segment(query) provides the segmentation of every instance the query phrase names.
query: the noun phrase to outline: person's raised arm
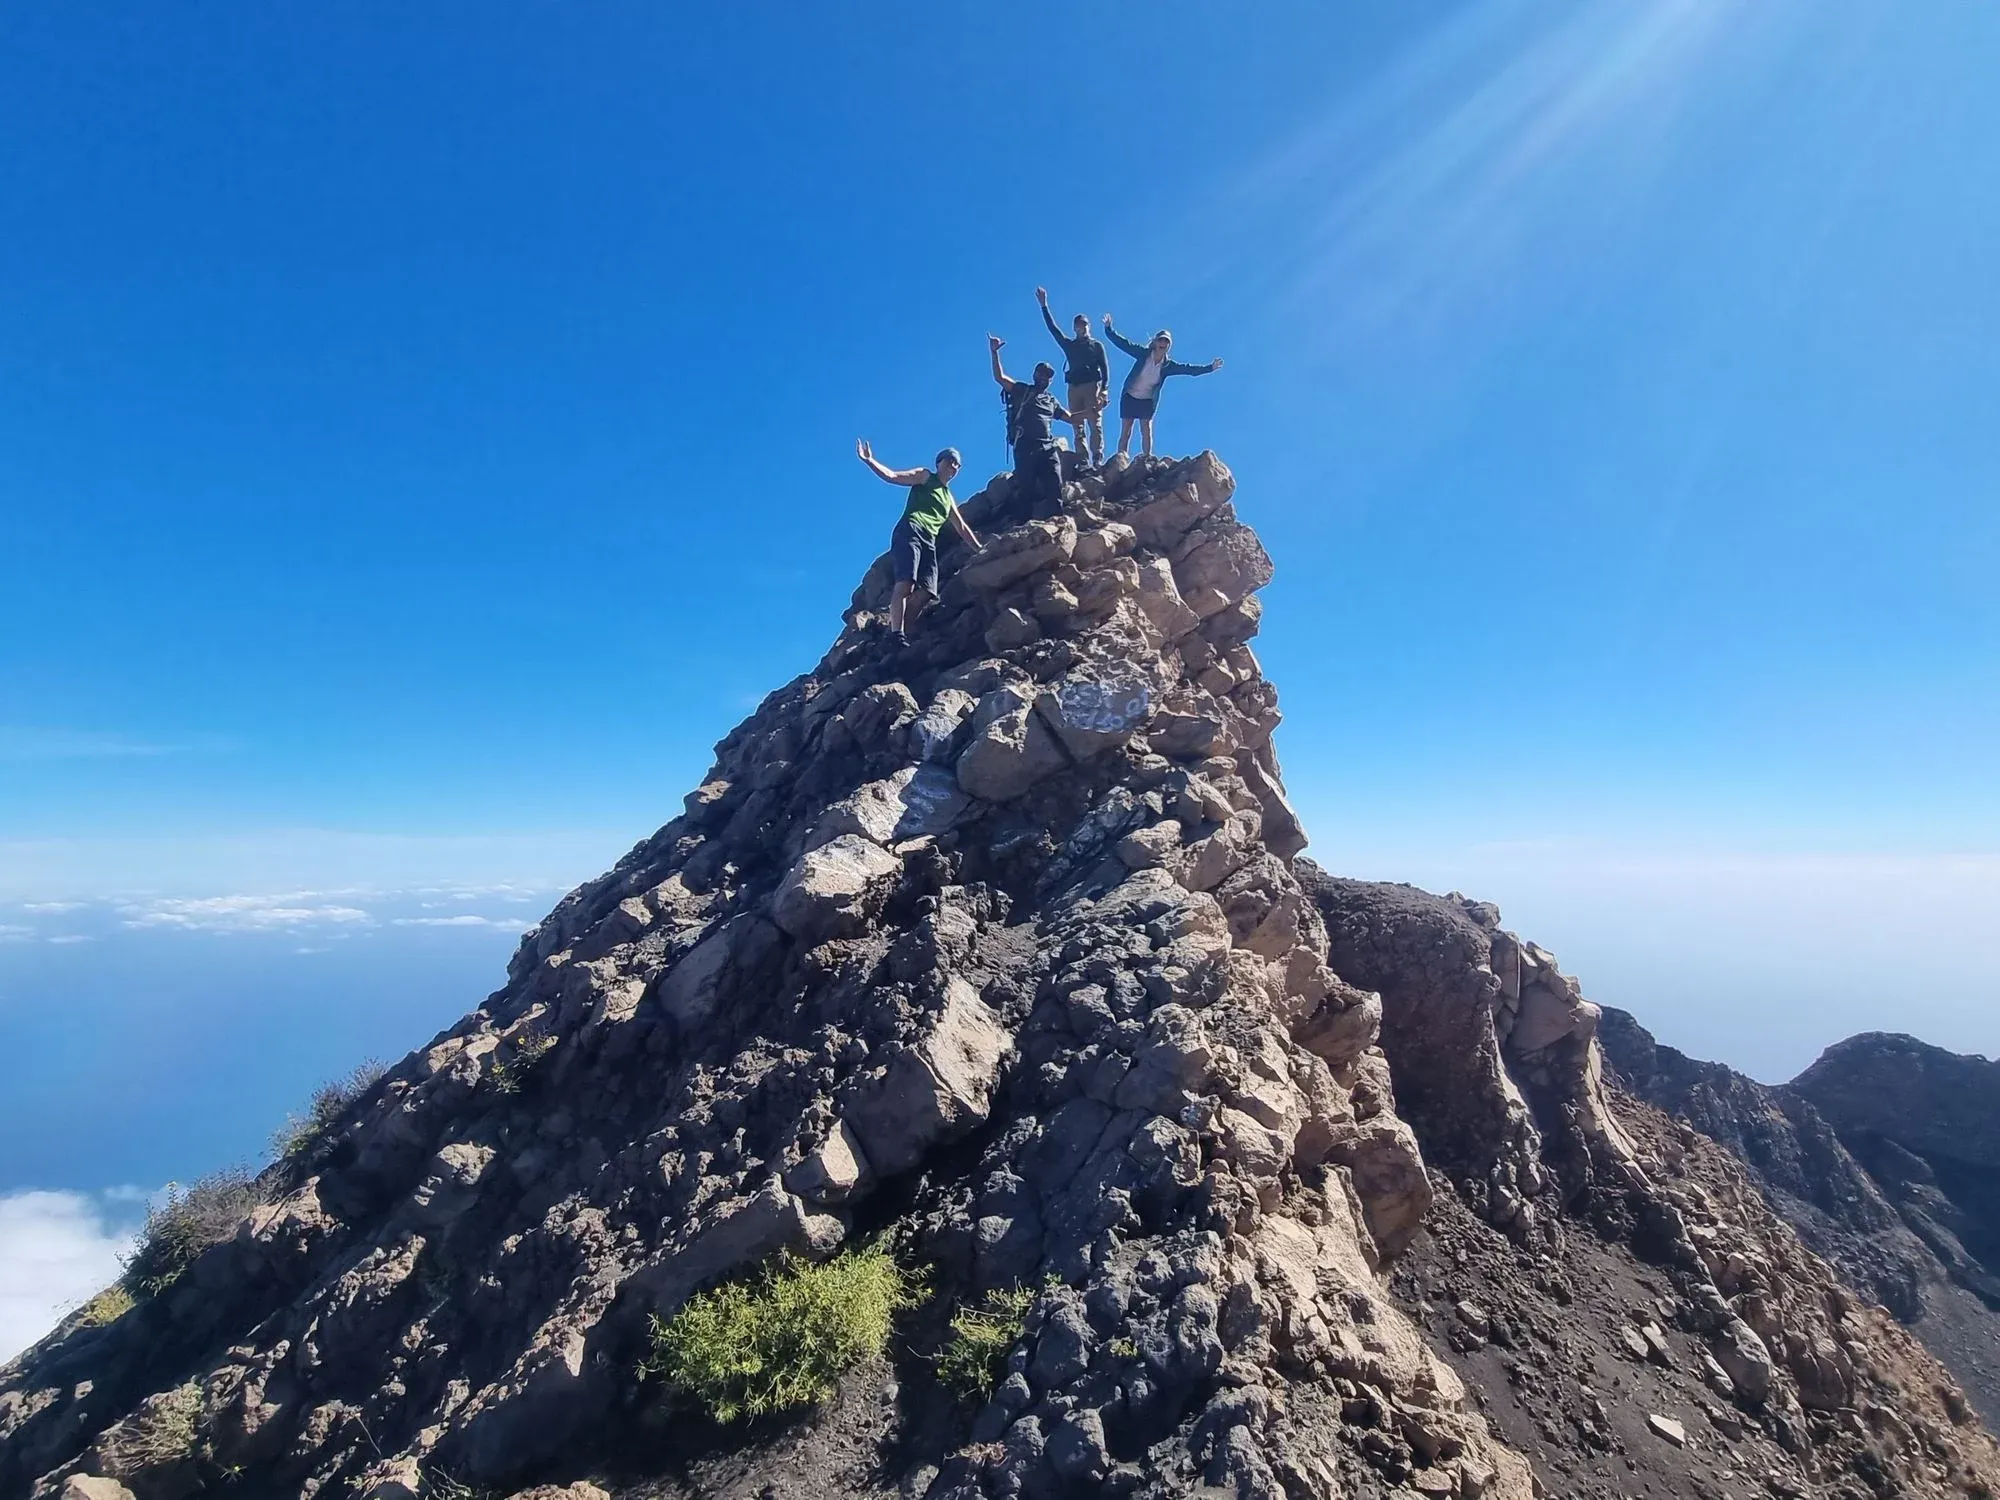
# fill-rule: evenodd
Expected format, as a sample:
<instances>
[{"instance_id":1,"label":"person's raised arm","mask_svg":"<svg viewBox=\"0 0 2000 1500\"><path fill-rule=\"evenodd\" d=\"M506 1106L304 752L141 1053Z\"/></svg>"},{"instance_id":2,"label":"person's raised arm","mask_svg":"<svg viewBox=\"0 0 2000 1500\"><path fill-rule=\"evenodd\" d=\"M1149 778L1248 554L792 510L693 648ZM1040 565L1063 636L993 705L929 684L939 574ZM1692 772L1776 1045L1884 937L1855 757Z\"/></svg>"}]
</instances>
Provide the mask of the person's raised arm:
<instances>
[{"instance_id":1,"label":"person's raised arm","mask_svg":"<svg viewBox=\"0 0 2000 1500\"><path fill-rule=\"evenodd\" d=\"M857 455L875 474L886 482L903 486L912 487L921 482L928 471L923 469L893 470L878 461L874 456L870 442L865 439L858 439L856 446Z\"/></svg>"},{"instance_id":2,"label":"person's raised arm","mask_svg":"<svg viewBox=\"0 0 2000 1500\"><path fill-rule=\"evenodd\" d=\"M1046 325L1053 338L1068 354L1070 347L1070 341L1063 333L1051 314L1046 289L1038 286L1036 293L1039 306Z\"/></svg>"},{"instance_id":3,"label":"person's raised arm","mask_svg":"<svg viewBox=\"0 0 2000 1500\"><path fill-rule=\"evenodd\" d=\"M1010 389L1017 383L1005 374L1002 365L1000 351L1006 341L995 335L989 335L989 348L993 378L1004 391Z\"/></svg>"},{"instance_id":4,"label":"person's raised arm","mask_svg":"<svg viewBox=\"0 0 2000 1500\"><path fill-rule=\"evenodd\" d=\"M984 552L986 545L972 533L972 528L966 525L966 519L958 513L958 506L952 506L952 528L966 540L966 545L976 552Z\"/></svg>"},{"instance_id":5,"label":"person's raised arm","mask_svg":"<svg viewBox=\"0 0 2000 1500\"><path fill-rule=\"evenodd\" d=\"M1118 333L1113 325L1112 316L1108 313L1104 315L1103 324L1108 339L1125 354L1136 359L1145 357L1149 350L1133 343Z\"/></svg>"}]
</instances>

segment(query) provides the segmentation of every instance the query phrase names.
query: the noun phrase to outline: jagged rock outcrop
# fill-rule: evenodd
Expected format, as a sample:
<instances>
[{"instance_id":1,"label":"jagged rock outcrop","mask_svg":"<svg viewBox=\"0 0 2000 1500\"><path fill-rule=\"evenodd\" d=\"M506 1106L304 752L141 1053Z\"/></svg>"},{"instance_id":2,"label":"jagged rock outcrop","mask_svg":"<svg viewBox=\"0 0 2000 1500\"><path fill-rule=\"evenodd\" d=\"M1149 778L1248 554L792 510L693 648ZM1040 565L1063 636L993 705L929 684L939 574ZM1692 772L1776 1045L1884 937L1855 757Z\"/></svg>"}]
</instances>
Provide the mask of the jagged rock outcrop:
<instances>
[{"instance_id":1,"label":"jagged rock outcrop","mask_svg":"<svg viewBox=\"0 0 2000 1500\"><path fill-rule=\"evenodd\" d=\"M1511 1500L1641 1478L1677 1492L1988 1497L2000 1479L1994 1451L1944 1371L1802 1249L1717 1148L1606 1087L1595 1008L1545 951L1501 931L1492 907L1327 878L1308 863L1272 745L1278 699L1250 648L1272 564L1233 508L1230 472L1208 454L1073 476L1060 515L1029 519L1003 475L967 506L990 545L959 565L907 648L874 629L890 591L886 558L868 572L829 654L730 733L681 815L562 902L520 947L501 990L358 1097L331 1129L259 1179L262 1204L166 1289L103 1328L72 1321L0 1375L0 1496L104 1492L173 1500L230 1477L246 1494L410 1500L462 1481L520 1496L880 1496ZM705 1434L636 1378L652 1319L782 1251L810 1258L880 1233L927 1269L935 1310L1005 1286L1035 1295L991 1402L960 1413L927 1376L921 1318L889 1370L857 1371L815 1420ZM1593 1432L1627 1469L1591 1468L1562 1433ZM1646 1383L1600 1373L1623 1346Z\"/></svg>"},{"instance_id":2,"label":"jagged rock outcrop","mask_svg":"<svg viewBox=\"0 0 2000 1500\"><path fill-rule=\"evenodd\" d=\"M2000 1309L2000 1187L2000 1063L1951 1053L1904 1035L1870 1033L1853 1037L1828 1049L1789 1086L1824 1117L1895 1202L1902 1216L1965 1285Z\"/></svg>"},{"instance_id":3,"label":"jagged rock outcrop","mask_svg":"<svg viewBox=\"0 0 2000 1500\"><path fill-rule=\"evenodd\" d=\"M1741 1159L1773 1208L1860 1291L1912 1327L1963 1383L1990 1423L2000 1419L2000 1279L1990 1269L2000 1236L2000 1154L1992 1147L2000 1097L1995 1064L1944 1052L1906 1037L1867 1034L1836 1045L1792 1084L1767 1087L1721 1064L1696 1061L1656 1041L1632 1016L1607 1009L1601 1035L1618 1083L1723 1145Z\"/></svg>"},{"instance_id":4,"label":"jagged rock outcrop","mask_svg":"<svg viewBox=\"0 0 2000 1500\"><path fill-rule=\"evenodd\" d=\"M1599 1033L1618 1029L1544 950L1503 930L1491 904L1330 877L1303 860L1297 866L1327 925L1331 966L1382 995L1382 1038L1400 1110L1416 1131L1427 1160L1449 1184L1395 1278L1408 1310L1445 1346L1504 1438L1532 1459L1544 1485L1583 1491L1619 1485L1634 1468L1680 1493L1718 1493L1744 1477L1776 1494L1984 1492L2000 1481L1995 1445L1948 1374L1888 1313L1855 1294L1769 1207L1745 1165L1702 1134L1611 1086Z\"/></svg>"},{"instance_id":5,"label":"jagged rock outcrop","mask_svg":"<svg viewBox=\"0 0 2000 1500\"><path fill-rule=\"evenodd\" d=\"M881 1482L943 1496L1097 1494L1335 1497L1419 1473L1431 1493L1529 1500L1529 1471L1468 1409L1465 1389L1385 1296L1380 1268L1417 1230L1431 1190L1375 1040L1379 1003L1328 969L1323 925L1287 862L1304 841L1271 748L1277 701L1249 647L1272 564L1232 509L1230 472L1206 455L1083 476L1055 518L1016 516L1005 477L967 506L991 544L961 564L907 649L871 629L889 592L886 559L868 573L832 650L727 736L683 814L562 903L521 946L502 990L375 1085L306 1156L265 1175L266 1204L168 1290L104 1329L69 1328L14 1366L0 1389L0 1492L54 1495L75 1475L107 1476L154 1500L226 1471L260 1494L412 1496L439 1473L487 1485L571 1476L658 1397L634 1379L650 1317L781 1250L815 1256L886 1224L926 1263L941 1297L1047 1282L997 1396L951 1443ZM164 1392L198 1391L198 1451L160 1462L126 1443Z\"/></svg>"}]
</instances>

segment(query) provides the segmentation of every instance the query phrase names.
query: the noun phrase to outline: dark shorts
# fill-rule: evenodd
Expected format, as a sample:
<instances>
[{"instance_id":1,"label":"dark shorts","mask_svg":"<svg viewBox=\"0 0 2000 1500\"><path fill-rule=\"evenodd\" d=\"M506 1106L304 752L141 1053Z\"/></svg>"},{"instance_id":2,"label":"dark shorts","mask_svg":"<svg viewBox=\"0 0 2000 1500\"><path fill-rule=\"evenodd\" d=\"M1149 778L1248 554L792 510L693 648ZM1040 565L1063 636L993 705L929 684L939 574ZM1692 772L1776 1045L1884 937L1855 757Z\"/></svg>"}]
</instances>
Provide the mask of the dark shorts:
<instances>
[{"instance_id":1,"label":"dark shorts","mask_svg":"<svg viewBox=\"0 0 2000 1500\"><path fill-rule=\"evenodd\" d=\"M939 594L939 571L937 542L935 537L927 537L913 526L907 517L898 522L892 534L890 549L893 581L912 583L934 597Z\"/></svg>"},{"instance_id":2,"label":"dark shorts","mask_svg":"<svg viewBox=\"0 0 2000 1500\"><path fill-rule=\"evenodd\" d=\"M1152 421L1157 404L1157 396L1150 398L1138 398L1128 394L1121 394L1120 407L1120 420L1135 421Z\"/></svg>"}]
</instances>

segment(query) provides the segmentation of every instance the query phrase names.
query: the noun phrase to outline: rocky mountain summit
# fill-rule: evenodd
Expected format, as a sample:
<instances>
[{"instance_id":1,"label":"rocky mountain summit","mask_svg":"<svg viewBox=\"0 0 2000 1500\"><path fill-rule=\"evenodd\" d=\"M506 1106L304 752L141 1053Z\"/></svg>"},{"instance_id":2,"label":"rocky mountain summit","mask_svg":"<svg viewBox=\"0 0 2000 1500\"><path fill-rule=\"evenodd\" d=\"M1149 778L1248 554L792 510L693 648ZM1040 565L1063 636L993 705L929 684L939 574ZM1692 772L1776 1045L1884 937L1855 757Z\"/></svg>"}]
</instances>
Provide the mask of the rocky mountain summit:
<instances>
[{"instance_id":1,"label":"rocky mountain summit","mask_svg":"<svg viewBox=\"0 0 2000 1500\"><path fill-rule=\"evenodd\" d=\"M966 506L990 544L958 565L907 647L874 629L890 588L886 558L864 578L831 651L727 736L682 814L560 905L523 943L499 992L355 1096L306 1146L262 1174L253 1205L168 1282L115 1318L70 1321L0 1375L0 1495L176 1498L226 1487L255 1496L840 1496L1527 1500L1538 1494L1994 1495L2000 1455L1946 1371L1800 1243L1726 1152L1606 1084L1596 1010L1546 952L1501 930L1490 906L1329 878L1310 864L1272 745L1278 701L1251 648L1272 563L1234 510L1231 473L1209 454L1072 475L1060 515L1026 516L1004 475ZM729 1428L672 1406L640 1375L658 1320L784 1256L805 1264L861 1244L889 1245L926 1283L885 1358L859 1367L815 1410ZM998 1291L1025 1307L983 1406L958 1405L933 1374L946 1318Z\"/></svg>"},{"instance_id":2,"label":"rocky mountain summit","mask_svg":"<svg viewBox=\"0 0 2000 1500\"><path fill-rule=\"evenodd\" d=\"M2000 1421L2000 1249L2000 1064L1943 1051L1906 1036L1870 1033L1838 1043L1789 1085L1764 1086L1721 1064L1696 1061L1658 1042L1629 1014L1607 1010L1603 1032L1604 1048L1620 1084L1718 1141L1741 1159L1771 1205L1856 1288L1912 1327L1958 1377L1989 1422Z\"/></svg>"}]
</instances>

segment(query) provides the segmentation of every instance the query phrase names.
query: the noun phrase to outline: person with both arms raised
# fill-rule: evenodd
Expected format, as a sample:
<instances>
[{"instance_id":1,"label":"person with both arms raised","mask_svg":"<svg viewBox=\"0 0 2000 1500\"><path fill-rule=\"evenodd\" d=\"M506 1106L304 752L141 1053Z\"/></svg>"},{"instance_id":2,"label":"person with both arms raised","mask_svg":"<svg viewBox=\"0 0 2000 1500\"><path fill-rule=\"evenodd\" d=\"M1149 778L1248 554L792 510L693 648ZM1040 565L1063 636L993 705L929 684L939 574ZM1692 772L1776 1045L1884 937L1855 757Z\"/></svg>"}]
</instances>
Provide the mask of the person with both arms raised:
<instances>
[{"instance_id":1,"label":"person with both arms raised","mask_svg":"<svg viewBox=\"0 0 2000 1500\"><path fill-rule=\"evenodd\" d=\"M1009 439L1014 456L1014 480L1028 517L1041 518L1057 514L1061 509L1063 481L1060 454L1053 431L1054 421L1073 422L1074 418L1048 391L1056 371L1047 361L1035 365L1032 384L1015 380L1004 372L999 354L1005 340L989 334L992 375L1003 392L1007 410Z\"/></svg>"},{"instance_id":2,"label":"person with both arms raised","mask_svg":"<svg viewBox=\"0 0 2000 1500\"><path fill-rule=\"evenodd\" d=\"M1136 361L1124 383L1121 394L1121 431L1116 453L1127 456L1134 421L1140 425L1143 455L1153 454L1153 420L1165 379L1177 375L1201 375L1221 369L1224 362L1219 358L1206 365L1193 365L1171 360L1172 334L1166 330L1158 331L1144 348L1131 342L1116 332L1110 313L1103 318L1107 339Z\"/></svg>"},{"instance_id":3,"label":"person with both arms raised","mask_svg":"<svg viewBox=\"0 0 2000 1500\"><path fill-rule=\"evenodd\" d=\"M907 630L928 601L940 593L937 538L947 520L972 550L983 550L983 544L962 518L948 484L961 468L961 457L954 447L941 450L932 469L892 470L875 458L869 440L859 439L855 448L860 459L887 483L910 487L911 493L891 538L893 588L888 609L887 630L896 641L907 641Z\"/></svg>"},{"instance_id":4,"label":"person with both arms raised","mask_svg":"<svg viewBox=\"0 0 2000 1500\"><path fill-rule=\"evenodd\" d=\"M1108 403L1108 360L1102 344L1092 337L1088 315L1078 314L1073 321L1074 336L1065 336L1051 315L1046 288L1037 287L1036 295L1046 326L1066 357L1067 403L1075 433L1075 451L1093 463L1102 464L1104 457L1103 413Z\"/></svg>"}]
</instances>

